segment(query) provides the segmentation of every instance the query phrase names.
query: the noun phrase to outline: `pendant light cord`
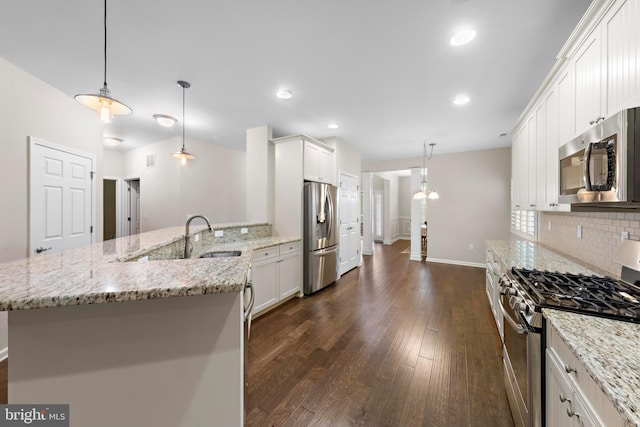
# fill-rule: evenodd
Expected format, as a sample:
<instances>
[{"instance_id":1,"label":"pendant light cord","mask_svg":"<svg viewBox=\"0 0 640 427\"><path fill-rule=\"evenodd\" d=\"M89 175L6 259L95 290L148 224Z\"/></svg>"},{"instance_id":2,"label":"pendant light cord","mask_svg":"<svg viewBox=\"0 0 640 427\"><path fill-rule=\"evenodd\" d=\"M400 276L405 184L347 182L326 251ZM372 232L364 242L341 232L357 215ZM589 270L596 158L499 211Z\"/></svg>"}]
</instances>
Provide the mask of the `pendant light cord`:
<instances>
[{"instance_id":1,"label":"pendant light cord","mask_svg":"<svg viewBox=\"0 0 640 427\"><path fill-rule=\"evenodd\" d=\"M182 85L183 94L182 113L182 151L185 151L185 87L186 86Z\"/></svg>"},{"instance_id":2,"label":"pendant light cord","mask_svg":"<svg viewBox=\"0 0 640 427\"><path fill-rule=\"evenodd\" d=\"M103 83L106 88L107 85L107 77L106 79L107 71L107 0L104 0L104 81Z\"/></svg>"}]
</instances>

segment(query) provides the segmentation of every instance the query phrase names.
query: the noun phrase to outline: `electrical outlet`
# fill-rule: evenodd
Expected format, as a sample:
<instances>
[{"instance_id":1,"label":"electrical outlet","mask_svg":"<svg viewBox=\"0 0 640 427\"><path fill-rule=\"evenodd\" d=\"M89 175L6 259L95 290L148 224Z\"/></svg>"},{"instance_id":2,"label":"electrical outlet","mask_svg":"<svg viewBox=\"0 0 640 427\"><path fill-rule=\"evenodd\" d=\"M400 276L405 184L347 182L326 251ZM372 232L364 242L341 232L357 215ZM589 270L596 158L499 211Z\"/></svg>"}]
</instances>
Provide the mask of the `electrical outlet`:
<instances>
[{"instance_id":1,"label":"electrical outlet","mask_svg":"<svg viewBox=\"0 0 640 427\"><path fill-rule=\"evenodd\" d=\"M243 234L247 234L248 232L248 228L241 228L240 233Z\"/></svg>"},{"instance_id":2,"label":"electrical outlet","mask_svg":"<svg viewBox=\"0 0 640 427\"><path fill-rule=\"evenodd\" d=\"M224 231L222 230L215 230L214 233L214 237L223 237L224 233Z\"/></svg>"},{"instance_id":3,"label":"electrical outlet","mask_svg":"<svg viewBox=\"0 0 640 427\"><path fill-rule=\"evenodd\" d=\"M548 222L548 231L552 231L552 223L550 219Z\"/></svg>"},{"instance_id":4,"label":"electrical outlet","mask_svg":"<svg viewBox=\"0 0 640 427\"><path fill-rule=\"evenodd\" d=\"M201 241L200 240L200 235L199 233L195 235L195 240L194 238L195 242Z\"/></svg>"},{"instance_id":5,"label":"electrical outlet","mask_svg":"<svg viewBox=\"0 0 640 427\"><path fill-rule=\"evenodd\" d=\"M622 232L621 233L621 240L628 240L629 238L629 233L628 231L624 231Z\"/></svg>"},{"instance_id":6,"label":"electrical outlet","mask_svg":"<svg viewBox=\"0 0 640 427\"><path fill-rule=\"evenodd\" d=\"M469 243L468 247L470 251L471 250L474 250L474 245L473 243Z\"/></svg>"},{"instance_id":7,"label":"electrical outlet","mask_svg":"<svg viewBox=\"0 0 640 427\"><path fill-rule=\"evenodd\" d=\"M578 225L577 228L577 237L578 239L582 239L583 230L582 225Z\"/></svg>"}]
</instances>

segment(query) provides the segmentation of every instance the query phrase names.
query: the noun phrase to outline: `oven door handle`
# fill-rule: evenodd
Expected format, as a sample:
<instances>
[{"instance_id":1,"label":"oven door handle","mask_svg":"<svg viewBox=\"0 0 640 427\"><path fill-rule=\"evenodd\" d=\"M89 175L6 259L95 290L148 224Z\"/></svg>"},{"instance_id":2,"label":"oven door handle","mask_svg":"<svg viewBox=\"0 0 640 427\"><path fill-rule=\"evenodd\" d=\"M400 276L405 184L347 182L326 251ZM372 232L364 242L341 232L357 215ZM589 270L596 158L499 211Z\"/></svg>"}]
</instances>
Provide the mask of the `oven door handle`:
<instances>
[{"instance_id":1,"label":"oven door handle","mask_svg":"<svg viewBox=\"0 0 640 427\"><path fill-rule=\"evenodd\" d=\"M503 315L503 318L507 320L507 321L517 334L522 335L526 335L528 332L524 326L516 322L506 311L502 303L502 299L499 299L499 303L501 311Z\"/></svg>"}]
</instances>

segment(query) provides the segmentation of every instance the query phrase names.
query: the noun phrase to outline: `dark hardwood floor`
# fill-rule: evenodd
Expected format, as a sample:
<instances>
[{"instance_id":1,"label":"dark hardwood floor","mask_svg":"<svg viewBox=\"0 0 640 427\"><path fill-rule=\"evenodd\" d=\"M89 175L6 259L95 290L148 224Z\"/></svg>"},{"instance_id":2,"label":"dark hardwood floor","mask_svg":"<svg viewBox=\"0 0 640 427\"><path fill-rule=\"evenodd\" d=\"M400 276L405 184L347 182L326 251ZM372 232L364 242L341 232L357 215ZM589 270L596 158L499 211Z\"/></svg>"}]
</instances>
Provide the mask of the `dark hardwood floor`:
<instances>
[{"instance_id":1,"label":"dark hardwood floor","mask_svg":"<svg viewBox=\"0 0 640 427\"><path fill-rule=\"evenodd\" d=\"M249 384L247 400L247 425L252 426L450 426L513 426L503 385L500 341L484 290L485 270L478 268L409 261L409 254L401 254L408 242L399 242L390 246L376 245L374 256L364 258L363 266L346 274L334 285L310 297L294 299L253 321L250 341Z\"/></svg>"}]
</instances>

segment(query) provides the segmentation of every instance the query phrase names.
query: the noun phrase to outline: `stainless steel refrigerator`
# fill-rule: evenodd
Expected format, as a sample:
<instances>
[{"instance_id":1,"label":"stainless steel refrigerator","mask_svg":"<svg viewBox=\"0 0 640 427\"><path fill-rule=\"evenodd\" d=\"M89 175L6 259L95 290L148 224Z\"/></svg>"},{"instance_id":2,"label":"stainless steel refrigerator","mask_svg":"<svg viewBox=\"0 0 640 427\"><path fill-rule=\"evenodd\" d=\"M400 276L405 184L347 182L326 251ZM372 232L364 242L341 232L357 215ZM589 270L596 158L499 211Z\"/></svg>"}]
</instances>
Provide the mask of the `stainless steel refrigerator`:
<instances>
[{"instance_id":1,"label":"stainless steel refrigerator","mask_svg":"<svg viewBox=\"0 0 640 427\"><path fill-rule=\"evenodd\" d=\"M305 182L304 187L304 294L309 295L333 283L337 279L338 253L337 192L337 187L329 184L314 182Z\"/></svg>"}]
</instances>

